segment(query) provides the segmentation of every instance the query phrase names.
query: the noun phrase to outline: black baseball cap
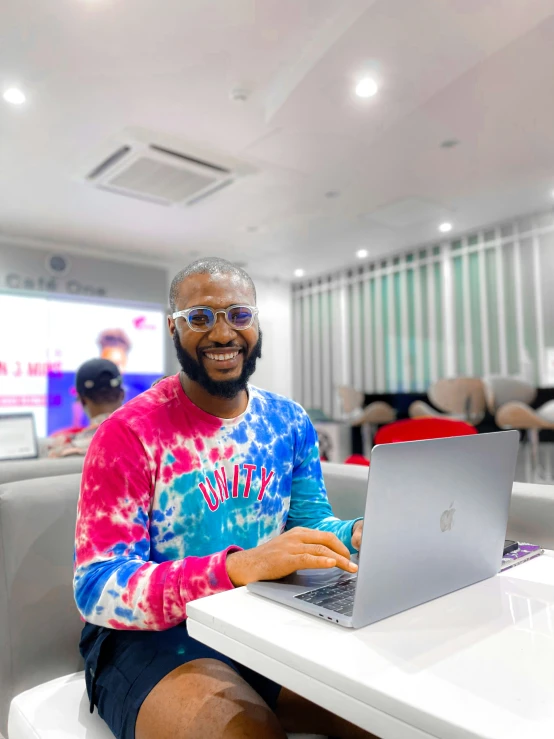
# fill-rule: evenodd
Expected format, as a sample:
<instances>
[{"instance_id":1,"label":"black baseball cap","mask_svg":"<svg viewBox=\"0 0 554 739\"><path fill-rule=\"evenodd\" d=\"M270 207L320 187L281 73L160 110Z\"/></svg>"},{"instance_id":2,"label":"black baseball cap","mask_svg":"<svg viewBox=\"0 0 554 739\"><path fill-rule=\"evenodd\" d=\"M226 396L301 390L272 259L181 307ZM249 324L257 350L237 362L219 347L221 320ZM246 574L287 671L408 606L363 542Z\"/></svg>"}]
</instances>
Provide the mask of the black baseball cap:
<instances>
[{"instance_id":1,"label":"black baseball cap","mask_svg":"<svg viewBox=\"0 0 554 739\"><path fill-rule=\"evenodd\" d=\"M78 368L76 375L75 382L77 393L82 396L86 396L99 389L114 388L122 387L122 376L116 364L109 360L101 358L96 358L87 361Z\"/></svg>"}]
</instances>

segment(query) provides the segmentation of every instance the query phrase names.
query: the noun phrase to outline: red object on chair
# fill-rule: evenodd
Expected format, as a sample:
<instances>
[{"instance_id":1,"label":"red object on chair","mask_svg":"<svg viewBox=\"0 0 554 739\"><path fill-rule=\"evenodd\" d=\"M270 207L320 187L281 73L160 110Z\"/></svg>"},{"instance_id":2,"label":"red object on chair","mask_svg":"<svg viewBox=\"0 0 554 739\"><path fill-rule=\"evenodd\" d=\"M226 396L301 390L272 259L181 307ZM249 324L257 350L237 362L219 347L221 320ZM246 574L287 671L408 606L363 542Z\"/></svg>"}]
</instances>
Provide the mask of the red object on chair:
<instances>
[{"instance_id":1,"label":"red object on chair","mask_svg":"<svg viewBox=\"0 0 554 739\"><path fill-rule=\"evenodd\" d=\"M370 461L364 456L360 454L353 454L345 460L344 464L349 464L365 466L370 466Z\"/></svg>"},{"instance_id":2,"label":"red object on chair","mask_svg":"<svg viewBox=\"0 0 554 739\"><path fill-rule=\"evenodd\" d=\"M379 429L374 439L374 444L384 444L450 437L472 435L477 433L475 427L463 421L443 418L426 417L398 421L387 425Z\"/></svg>"}]
</instances>

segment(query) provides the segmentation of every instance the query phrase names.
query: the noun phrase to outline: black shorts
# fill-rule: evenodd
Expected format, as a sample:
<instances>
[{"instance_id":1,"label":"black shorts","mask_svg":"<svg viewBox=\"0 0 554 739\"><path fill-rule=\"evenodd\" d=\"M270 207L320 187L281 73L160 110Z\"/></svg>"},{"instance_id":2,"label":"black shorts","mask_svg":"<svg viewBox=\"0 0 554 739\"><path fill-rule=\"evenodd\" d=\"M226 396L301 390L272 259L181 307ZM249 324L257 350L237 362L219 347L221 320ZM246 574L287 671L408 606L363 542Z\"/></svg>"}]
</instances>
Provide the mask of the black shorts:
<instances>
[{"instance_id":1,"label":"black shorts","mask_svg":"<svg viewBox=\"0 0 554 739\"><path fill-rule=\"evenodd\" d=\"M117 630L86 624L82 632L80 650L85 662L85 676L91 711L96 706L99 713L117 739L134 739L137 716L143 702L152 689L168 674L178 667L191 661L204 658L216 659L230 666L259 694L273 711L276 707L280 686L190 637L185 622L166 631L133 631Z\"/></svg>"}]
</instances>

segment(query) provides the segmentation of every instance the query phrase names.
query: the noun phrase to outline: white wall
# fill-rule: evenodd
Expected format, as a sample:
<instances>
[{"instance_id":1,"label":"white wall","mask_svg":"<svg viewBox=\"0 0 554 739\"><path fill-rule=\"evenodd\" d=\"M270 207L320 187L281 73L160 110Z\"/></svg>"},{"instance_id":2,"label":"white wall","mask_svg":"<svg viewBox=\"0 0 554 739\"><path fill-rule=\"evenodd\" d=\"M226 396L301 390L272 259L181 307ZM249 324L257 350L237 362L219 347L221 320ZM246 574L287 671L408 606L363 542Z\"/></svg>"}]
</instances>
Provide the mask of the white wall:
<instances>
[{"instance_id":1,"label":"white wall","mask_svg":"<svg viewBox=\"0 0 554 739\"><path fill-rule=\"evenodd\" d=\"M291 288L288 284L255 279L258 298L260 325L263 332L263 356L251 381L257 386L292 398L292 311Z\"/></svg>"},{"instance_id":2,"label":"white wall","mask_svg":"<svg viewBox=\"0 0 554 739\"><path fill-rule=\"evenodd\" d=\"M260 325L263 332L263 358L258 361L256 373L252 376L252 383L259 387L292 398L292 307L291 286L284 282L254 278L257 292ZM179 369L172 345L168 345L168 372L175 372ZM168 269L169 285L174 275L181 269L183 265L170 265Z\"/></svg>"}]
</instances>

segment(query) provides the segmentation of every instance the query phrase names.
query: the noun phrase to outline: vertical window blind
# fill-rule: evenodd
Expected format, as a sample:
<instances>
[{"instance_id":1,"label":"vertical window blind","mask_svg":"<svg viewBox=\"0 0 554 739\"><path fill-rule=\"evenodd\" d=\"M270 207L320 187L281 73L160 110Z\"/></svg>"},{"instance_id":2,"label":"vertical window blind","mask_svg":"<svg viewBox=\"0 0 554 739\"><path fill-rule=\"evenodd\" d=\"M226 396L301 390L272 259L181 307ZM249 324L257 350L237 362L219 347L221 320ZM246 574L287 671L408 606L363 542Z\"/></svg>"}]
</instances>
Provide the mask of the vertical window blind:
<instances>
[{"instance_id":1,"label":"vertical window blind","mask_svg":"<svg viewBox=\"0 0 554 739\"><path fill-rule=\"evenodd\" d=\"M550 212L522 218L470 233L461 237L351 267L340 272L302 281L293 286L294 370L294 397L307 408L319 408L332 416L340 414L336 387L345 384L370 393L425 392L431 383L444 376L514 375L527 372L528 379L540 385L548 381L546 374L546 349L554 346L554 216Z\"/></svg>"}]
</instances>

